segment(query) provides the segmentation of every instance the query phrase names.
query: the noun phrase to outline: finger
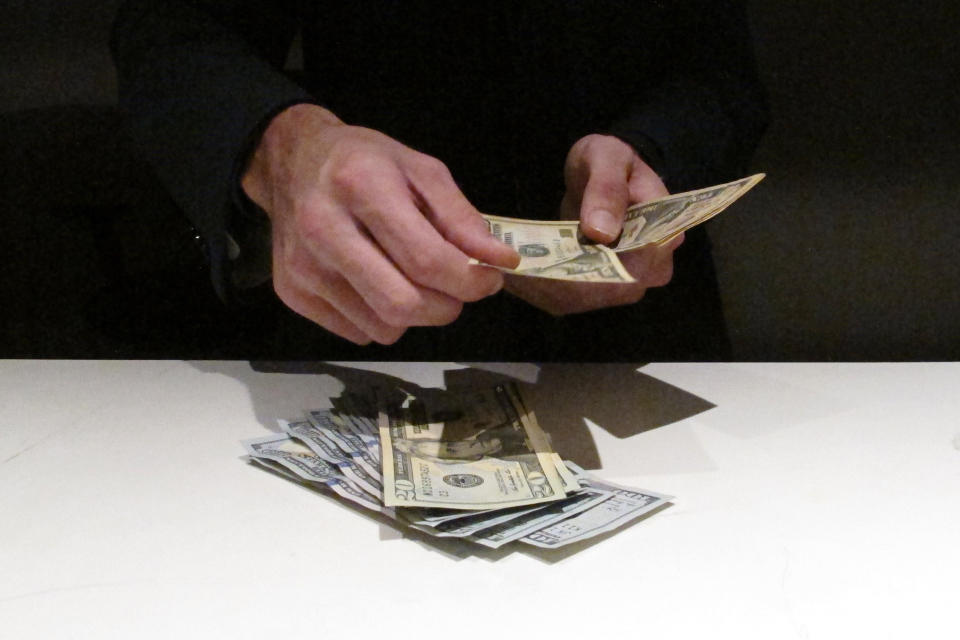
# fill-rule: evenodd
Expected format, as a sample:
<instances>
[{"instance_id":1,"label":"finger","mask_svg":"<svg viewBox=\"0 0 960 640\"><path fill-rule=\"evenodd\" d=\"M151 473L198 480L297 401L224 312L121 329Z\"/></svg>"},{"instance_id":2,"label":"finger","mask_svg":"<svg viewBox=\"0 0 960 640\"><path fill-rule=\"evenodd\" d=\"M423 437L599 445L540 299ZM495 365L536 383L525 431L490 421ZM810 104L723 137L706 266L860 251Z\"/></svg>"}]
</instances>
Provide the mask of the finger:
<instances>
[{"instance_id":1,"label":"finger","mask_svg":"<svg viewBox=\"0 0 960 640\"><path fill-rule=\"evenodd\" d=\"M382 344L391 344L397 341L405 331L406 326L394 326L384 321L378 315L350 285L344 277L332 271L322 272L318 270L302 269L290 276L297 288L304 293L304 297L320 299L336 310L371 339Z\"/></svg>"},{"instance_id":2,"label":"finger","mask_svg":"<svg viewBox=\"0 0 960 640\"><path fill-rule=\"evenodd\" d=\"M297 274L306 287L331 287L317 292L329 299L334 296L351 319L379 335L382 328L366 319L353 299L345 297L345 288L334 288L332 274L339 274L382 322L393 327L433 326L451 323L462 310L462 302L442 293L418 286L406 278L360 226L360 222L342 208L325 202L314 202L305 206L294 240L282 244L295 246L293 251L275 250L274 255L290 253L281 266Z\"/></svg>"},{"instance_id":3,"label":"finger","mask_svg":"<svg viewBox=\"0 0 960 640\"><path fill-rule=\"evenodd\" d=\"M565 192L561 201L559 218L562 220L578 220L580 216L581 201L582 193L573 191L568 188Z\"/></svg>"},{"instance_id":4,"label":"finger","mask_svg":"<svg viewBox=\"0 0 960 640\"><path fill-rule=\"evenodd\" d=\"M452 180L442 163L423 154L405 150L392 158L361 156L356 154L330 177L340 210L331 216L329 200L322 197L313 199L312 206L326 211L324 215L306 217L322 219L326 225L336 216L350 220L359 219L363 226L384 249L389 257L412 282L434 288L459 300L475 300L494 293L502 287L502 277L496 270L469 265L469 257L444 238L425 217L418 206L420 199L410 182L410 176L428 173L438 179ZM477 224L484 227L477 235L489 246L500 252L514 253L490 235L481 219ZM313 231L321 245L330 232L329 228L318 228ZM489 252L479 252L478 258L504 261ZM368 303L377 308L375 301L367 298ZM327 241L326 248L338 248ZM352 270L353 275L361 275L360 271ZM351 282L362 292L357 282Z\"/></svg>"},{"instance_id":5,"label":"finger","mask_svg":"<svg viewBox=\"0 0 960 640\"><path fill-rule=\"evenodd\" d=\"M685 232L681 232L675 236L662 245L661 246L662 250L670 254L682 245L685 240Z\"/></svg>"},{"instance_id":6,"label":"finger","mask_svg":"<svg viewBox=\"0 0 960 640\"><path fill-rule=\"evenodd\" d=\"M667 196L669 192L658 174L638 156L634 156L628 183L630 198L630 203L641 203Z\"/></svg>"},{"instance_id":7,"label":"finger","mask_svg":"<svg viewBox=\"0 0 960 640\"><path fill-rule=\"evenodd\" d=\"M506 287L510 292L552 315L558 316L635 303L643 297L647 287L644 283L617 284L595 283L552 282L520 276L508 276Z\"/></svg>"},{"instance_id":8,"label":"finger","mask_svg":"<svg viewBox=\"0 0 960 640\"><path fill-rule=\"evenodd\" d=\"M581 227L587 237L597 242L608 243L614 241L620 234L626 209L629 203L630 194L627 182L629 166L618 154L598 154L591 159L589 177L584 190L580 208Z\"/></svg>"},{"instance_id":9,"label":"finger","mask_svg":"<svg viewBox=\"0 0 960 640\"><path fill-rule=\"evenodd\" d=\"M341 337L359 345L365 345L371 343L371 337L331 305L298 282L298 273L310 273L312 269L316 269L313 259L300 245L300 239L296 233L284 232L285 228L281 224L274 227L272 255L273 267L273 284L275 292L282 302L293 311ZM323 279L318 275L314 275L313 280Z\"/></svg>"},{"instance_id":10,"label":"finger","mask_svg":"<svg viewBox=\"0 0 960 640\"><path fill-rule=\"evenodd\" d=\"M642 249L621 254L621 259L625 267L644 289L648 287L662 286L668 284L672 276L673 268L672 251L662 247L650 246Z\"/></svg>"},{"instance_id":11,"label":"finger","mask_svg":"<svg viewBox=\"0 0 960 640\"><path fill-rule=\"evenodd\" d=\"M330 295L338 289L333 283L343 279L333 271L322 269L311 254L302 246L288 246L285 253L275 253L274 280L274 289L284 303L299 314L352 341L362 344L375 340L382 343L393 343L402 333L378 319L362 300L349 300L343 295Z\"/></svg>"},{"instance_id":12,"label":"finger","mask_svg":"<svg viewBox=\"0 0 960 640\"><path fill-rule=\"evenodd\" d=\"M645 247L637 250L618 254L624 267L639 283L646 285L647 275L655 261L657 252L656 247Z\"/></svg>"},{"instance_id":13,"label":"finger","mask_svg":"<svg viewBox=\"0 0 960 640\"><path fill-rule=\"evenodd\" d=\"M505 291L524 300L528 303L553 315L559 315L563 312L559 310L558 299L567 299L567 290L561 291L562 282L511 274L506 274L505 279Z\"/></svg>"},{"instance_id":14,"label":"finger","mask_svg":"<svg viewBox=\"0 0 960 640\"><path fill-rule=\"evenodd\" d=\"M674 252L685 241L685 234L681 233L675 237L664 245L657 247L657 255L654 260L652 268L654 274L650 282L650 286L666 286L672 279L674 268Z\"/></svg>"},{"instance_id":15,"label":"finger","mask_svg":"<svg viewBox=\"0 0 960 640\"><path fill-rule=\"evenodd\" d=\"M502 275L495 270L469 264L469 256L443 237L439 231L415 204L408 185L382 184L382 190L371 196L369 201L356 209L354 213L396 267L412 284L436 291L459 301L474 301L495 293L502 287ZM481 219L482 233L489 236ZM368 288L354 283L362 291ZM500 244L490 236L494 243Z\"/></svg>"},{"instance_id":16,"label":"finger","mask_svg":"<svg viewBox=\"0 0 960 640\"><path fill-rule=\"evenodd\" d=\"M411 185L423 205L421 209L441 235L466 255L485 263L506 268L514 268L519 264L520 256L516 251L492 235L483 217L462 193L444 164L428 155L421 159L421 165L411 176Z\"/></svg>"},{"instance_id":17,"label":"finger","mask_svg":"<svg viewBox=\"0 0 960 640\"><path fill-rule=\"evenodd\" d=\"M644 273L643 280L644 284L649 287L658 287L667 285L671 281L673 273L673 262L672 253L658 250L656 255Z\"/></svg>"},{"instance_id":18,"label":"finger","mask_svg":"<svg viewBox=\"0 0 960 640\"><path fill-rule=\"evenodd\" d=\"M325 293L329 296L334 296L349 309L357 308L354 299L348 297L347 291L355 292L381 322L394 327L425 326L437 326L450 323L458 317L462 309L462 302L444 293L411 282L370 238L354 225L351 224L312 249L319 261L326 261L328 268L341 275L350 288L329 288Z\"/></svg>"},{"instance_id":19,"label":"finger","mask_svg":"<svg viewBox=\"0 0 960 640\"><path fill-rule=\"evenodd\" d=\"M371 337L364 332L330 304L320 297L309 293L301 289L282 285L274 285L278 296L290 309L342 338L359 345L365 345L371 343Z\"/></svg>"}]
</instances>

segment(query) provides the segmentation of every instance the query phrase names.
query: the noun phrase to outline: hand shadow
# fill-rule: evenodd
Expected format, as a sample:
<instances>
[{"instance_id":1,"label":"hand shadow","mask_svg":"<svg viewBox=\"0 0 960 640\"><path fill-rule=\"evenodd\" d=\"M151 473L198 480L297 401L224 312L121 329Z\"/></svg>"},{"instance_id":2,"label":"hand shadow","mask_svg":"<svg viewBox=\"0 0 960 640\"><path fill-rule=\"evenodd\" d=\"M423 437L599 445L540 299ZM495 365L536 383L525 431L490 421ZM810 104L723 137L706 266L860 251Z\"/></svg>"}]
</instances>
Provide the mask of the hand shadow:
<instances>
[{"instance_id":1,"label":"hand shadow","mask_svg":"<svg viewBox=\"0 0 960 640\"><path fill-rule=\"evenodd\" d=\"M680 421L710 409L715 405L695 395L639 371L643 363L544 363L535 374L528 365L475 365L468 368L450 368L443 371L442 383L447 388L486 387L505 381L516 381L525 400L550 438L554 449L562 458L572 460L585 469L594 470L602 468L598 451L584 418L621 439ZM251 376L243 381L248 385L255 410L262 423L273 429L278 415L262 415L258 407L276 405L271 396L279 391L258 373L329 375L342 385L341 397L354 393L365 396L370 388L377 388L388 403L400 403L409 395L425 398L444 393L444 389L423 386L406 378L361 368L325 362L279 362L253 361ZM368 408L365 417L377 420L375 408ZM317 398L312 406L321 406L323 398Z\"/></svg>"},{"instance_id":2,"label":"hand shadow","mask_svg":"<svg viewBox=\"0 0 960 640\"><path fill-rule=\"evenodd\" d=\"M596 445L584 421L585 418L616 437L622 439L682 420L712 408L714 404L681 389L638 371L642 364L613 363L544 363L534 384L518 382L522 395L536 415L540 425L549 434L554 449L564 459L572 460L585 469L594 470L603 468ZM447 388L491 385L509 378L503 374L471 368L445 371L445 381Z\"/></svg>"}]
</instances>

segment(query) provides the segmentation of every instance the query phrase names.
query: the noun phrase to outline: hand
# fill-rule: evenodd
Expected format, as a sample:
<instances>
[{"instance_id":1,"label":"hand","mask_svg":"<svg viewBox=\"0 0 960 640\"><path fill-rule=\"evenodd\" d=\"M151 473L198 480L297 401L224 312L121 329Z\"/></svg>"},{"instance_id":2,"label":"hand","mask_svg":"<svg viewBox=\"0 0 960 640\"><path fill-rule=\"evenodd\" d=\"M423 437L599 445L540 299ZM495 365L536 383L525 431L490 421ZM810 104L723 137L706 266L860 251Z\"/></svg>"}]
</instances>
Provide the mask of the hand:
<instances>
[{"instance_id":1,"label":"hand","mask_svg":"<svg viewBox=\"0 0 960 640\"><path fill-rule=\"evenodd\" d=\"M611 243L620 235L627 206L668 195L668 191L658 176L629 145L615 137L593 134L583 138L574 144L567 156L564 170L566 190L561 206L561 217L565 219L580 219L580 227L585 236L599 243ZM673 268L672 253L683 241L682 233L667 244L621 253L618 257L637 282L625 284L578 283L511 275L506 278L507 291L554 315L562 315L633 303L641 300L649 287L665 285L671 280Z\"/></svg>"},{"instance_id":2,"label":"hand","mask_svg":"<svg viewBox=\"0 0 960 640\"><path fill-rule=\"evenodd\" d=\"M273 288L287 306L339 336L356 343L393 343L410 327L444 325L458 318L464 302L474 301L497 292L503 285L502 274L491 268L468 264L469 257L507 268L517 266L519 255L491 235L478 211L463 197L443 163L373 130L346 125L325 109L312 105L294 105L271 120L242 178L242 188L272 219Z\"/></svg>"}]
</instances>

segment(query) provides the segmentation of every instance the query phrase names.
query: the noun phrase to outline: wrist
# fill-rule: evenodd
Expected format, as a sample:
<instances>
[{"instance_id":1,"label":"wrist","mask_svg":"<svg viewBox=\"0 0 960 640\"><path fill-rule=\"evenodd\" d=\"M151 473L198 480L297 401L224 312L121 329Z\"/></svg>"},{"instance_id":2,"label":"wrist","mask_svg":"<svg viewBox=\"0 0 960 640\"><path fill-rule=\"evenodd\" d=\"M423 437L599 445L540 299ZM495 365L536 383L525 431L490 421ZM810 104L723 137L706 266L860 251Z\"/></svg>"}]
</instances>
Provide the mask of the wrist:
<instances>
[{"instance_id":1,"label":"wrist","mask_svg":"<svg viewBox=\"0 0 960 640\"><path fill-rule=\"evenodd\" d=\"M344 124L335 114L320 106L308 103L298 103L284 109L271 118L268 124L264 127L246 161L240 180L240 187L248 198L269 213L272 209L271 186L275 183L275 178L295 149L298 142L308 137L307 133L318 133L329 127L340 126Z\"/></svg>"}]
</instances>

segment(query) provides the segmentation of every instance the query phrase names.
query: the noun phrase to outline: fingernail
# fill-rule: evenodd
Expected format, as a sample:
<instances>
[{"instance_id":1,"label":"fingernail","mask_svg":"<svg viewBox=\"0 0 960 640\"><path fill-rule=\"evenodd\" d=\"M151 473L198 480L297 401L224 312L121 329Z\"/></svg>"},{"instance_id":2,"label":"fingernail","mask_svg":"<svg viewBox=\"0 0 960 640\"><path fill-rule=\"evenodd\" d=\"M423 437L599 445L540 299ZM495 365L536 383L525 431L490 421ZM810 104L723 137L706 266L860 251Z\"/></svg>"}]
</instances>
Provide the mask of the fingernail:
<instances>
[{"instance_id":1,"label":"fingernail","mask_svg":"<svg viewBox=\"0 0 960 640\"><path fill-rule=\"evenodd\" d=\"M597 209L591 212L590 220L590 224L593 229L608 237L615 238L620 232L620 220L609 211L602 209Z\"/></svg>"}]
</instances>

